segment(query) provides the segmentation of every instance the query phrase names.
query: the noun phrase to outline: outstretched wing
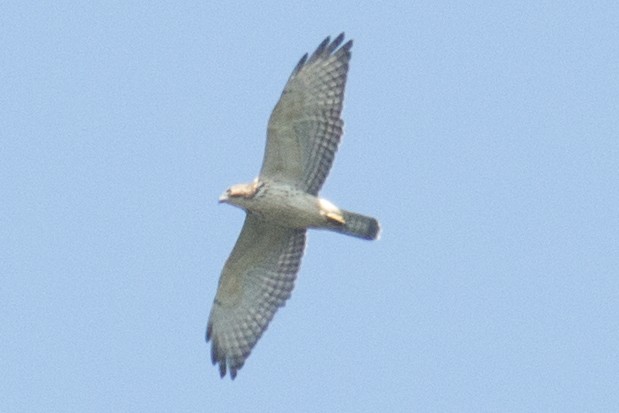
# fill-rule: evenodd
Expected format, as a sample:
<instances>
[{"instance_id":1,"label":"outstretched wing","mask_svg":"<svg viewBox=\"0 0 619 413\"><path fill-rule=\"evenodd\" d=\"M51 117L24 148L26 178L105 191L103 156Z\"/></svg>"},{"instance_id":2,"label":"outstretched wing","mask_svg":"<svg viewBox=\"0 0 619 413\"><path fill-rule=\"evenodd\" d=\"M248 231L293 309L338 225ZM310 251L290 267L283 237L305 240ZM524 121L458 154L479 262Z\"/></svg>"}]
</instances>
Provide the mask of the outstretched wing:
<instances>
[{"instance_id":1,"label":"outstretched wing","mask_svg":"<svg viewBox=\"0 0 619 413\"><path fill-rule=\"evenodd\" d=\"M267 327L277 310L290 296L303 254L305 242L305 229L288 229L267 223L249 213L235 246L223 269L207 326L206 341L212 340L211 355L213 364L219 363L220 375L225 376L228 367L232 379L243 365L250 352Z\"/></svg>"},{"instance_id":2,"label":"outstretched wing","mask_svg":"<svg viewBox=\"0 0 619 413\"><path fill-rule=\"evenodd\" d=\"M276 180L289 183L311 194L317 195L331 167L342 134L343 122L340 117L347 74L351 55L352 39L339 48L345 38L343 33L331 42L328 36L310 57L304 55L293 71L269 120L266 149L260 174L261 178Z\"/></svg>"}]
</instances>

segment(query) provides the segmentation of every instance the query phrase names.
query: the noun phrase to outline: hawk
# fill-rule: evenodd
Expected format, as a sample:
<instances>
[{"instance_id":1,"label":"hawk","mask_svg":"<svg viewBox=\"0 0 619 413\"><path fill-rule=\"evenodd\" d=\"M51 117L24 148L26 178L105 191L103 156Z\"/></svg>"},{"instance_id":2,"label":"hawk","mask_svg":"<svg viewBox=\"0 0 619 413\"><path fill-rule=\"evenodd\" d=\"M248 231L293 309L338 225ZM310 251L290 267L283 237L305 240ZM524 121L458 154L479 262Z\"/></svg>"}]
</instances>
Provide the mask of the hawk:
<instances>
[{"instance_id":1,"label":"hawk","mask_svg":"<svg viewBox=\"0 0 619 413\"><path fill-rule=\"evenodd\" d=\"M377 239L380 227L376 219L341 209L325 199L318 197L318 193L331 167L342 133L343 122L340 116L352 45L352 39L342 45L344 38L343 32L331 42L328 36L309 57L306 53L295 67L269 119L266 148L259 176L252 183L233 185L219 199L220 203L226 203L245 209L246 217L240 235L222 271L207 326L206 341L212 341L211 354L212 364L218 364L222 379L228 370L233 380L278 309L284 305L291 294L304 250L307 228L313 228L329 230L368 240Z\"/></svg>"}]
</instances>

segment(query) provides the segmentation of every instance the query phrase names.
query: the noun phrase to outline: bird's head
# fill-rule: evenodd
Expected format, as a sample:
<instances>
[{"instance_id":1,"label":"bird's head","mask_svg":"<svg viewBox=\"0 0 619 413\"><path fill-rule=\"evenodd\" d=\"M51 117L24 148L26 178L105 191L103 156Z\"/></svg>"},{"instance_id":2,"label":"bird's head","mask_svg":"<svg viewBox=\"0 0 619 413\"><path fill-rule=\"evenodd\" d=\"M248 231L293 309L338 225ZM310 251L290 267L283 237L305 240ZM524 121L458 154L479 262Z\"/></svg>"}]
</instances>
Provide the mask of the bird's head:
<instances>
[{"instance_id":1,"label":"bird's head","mask_svg":"<svg viewBox=\"0 0 619 413\"><path fill-rule=\"evenodd\" d=\"M219 203L227 203L241 207L245 207L255 196L263 186L257 179L250 183L236 184L227 189L219 198Z\"/></svg>"}]
</instances>

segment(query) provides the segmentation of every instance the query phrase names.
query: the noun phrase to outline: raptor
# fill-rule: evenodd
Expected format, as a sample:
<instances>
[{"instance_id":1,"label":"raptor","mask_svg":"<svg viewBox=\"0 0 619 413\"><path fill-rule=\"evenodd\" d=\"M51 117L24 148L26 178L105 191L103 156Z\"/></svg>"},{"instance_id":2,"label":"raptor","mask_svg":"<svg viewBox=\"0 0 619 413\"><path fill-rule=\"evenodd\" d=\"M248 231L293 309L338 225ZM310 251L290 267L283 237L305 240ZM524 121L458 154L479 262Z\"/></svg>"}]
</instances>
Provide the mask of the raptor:
<instances>
[{"instance_id":1,"label":"raptor","mask_svg":"<svg viewBox=\"0 0 619 413\"><path fill-rule=\"evenodd\" d=\"M221 377L228 371L233 379L266 329L278 308L284 305L291 294L304 250L307 228L325 229L368 240L377 239L380 229L376 219L339 208L318 195L332 165L342 134L343 123L341 116L344 93L352 46L351 40L343 44L344 36L343 32L332 41L327 37L309 57L306 53L295 67L269 119L265 154L259 175L253 182L231 186L220 198L220 202L243 208L246 213L246 219L237 241L223 268L207 326L206 340L212 342L211 357L213 364L218 364Z\"/></svg>"}]
</instances>

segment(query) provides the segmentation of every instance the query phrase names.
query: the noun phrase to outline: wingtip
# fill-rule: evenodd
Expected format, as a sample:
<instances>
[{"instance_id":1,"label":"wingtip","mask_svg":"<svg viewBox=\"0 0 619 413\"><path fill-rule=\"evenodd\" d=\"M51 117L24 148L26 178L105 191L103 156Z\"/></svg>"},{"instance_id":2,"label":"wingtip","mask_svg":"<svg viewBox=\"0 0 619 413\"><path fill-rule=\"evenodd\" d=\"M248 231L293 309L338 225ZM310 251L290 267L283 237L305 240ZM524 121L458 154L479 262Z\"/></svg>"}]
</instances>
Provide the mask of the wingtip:
<instances>
[{"instance_id":1,"label":"wingtip","mask_svg":"<svg viewBox=\"0 0 619 413\"><path fill-rule=\"evenodd\" d=\"M345 32L341 32L332 42L331 37L327 36L319 45L311 55L307 61L309 63L313 62L319 58L329 56L337 50L343 42L345 38ZM352 40L350 40L341 48L348 52L352 46Z\"/></svg>"},{"instance_id":2,"label":"wingtip","mask_svg":"<svg viewBox=\"0 0 619 413\"><path fill-rule=\"evenodd\" d=\"M318 46L312 54L305 53L298 62L292 72L290 78L292 78L301 71L302 68L307 64L312 63L322 57L329 56L335 52L340 46L344 40L345 36L345 32L341 32L332 42L330 36L327 36ZM337 53L344 53L349 55L353 44L352 38L341 47Z\"/></svg>"},{"instance_id":3,"label":"wingtip","mask_svg":"<svg viewBox=\"0 0 619 413\"><path fill-rule=\"evenodd\" d=\"M330 54L338 48L343 41L345 37L345 36L344 32L341 32L331 43L328 48L329 53L327 54Z\"/></svg>"},{"instance_id":4,"label":"wingtip","mask_svg":"<svg viewBox=\"0 0 619 413\"><path fill-rule=\"evenodd\" d=\"M342 49L348 52L350 52L351 49L353 45L353 41L354 40L350 39L342 46Z\"/></svg>"},{"instance_id":5,"label":"wingtip","mask_svg":"<svg viewBox=\"0 0 619 413\"><path fill-rule=\"evenodd\" d=\"M304 65L306 62L308 58L308 53L305 53L301 58L293 70L291 76L293 76L300 71L300 70Z\"/></svg>"},{"instance_id":6,"label":"wingtip","mask_svg":"<svg viewBox=\"0 0 619 413\"><path fill-rule=\"evenodd\" d=\"M330 36L327 36L319 45L315 51L314 54L317 55L321 54L330 43Z\"/></svg>"},{"instance_id":7,"label":"wingtip","mask_svg":"<svg viewBox=\"0 0 619 413\"><path fill-rule=\"evenodd\" d=\"M229 373L230 379L233 380L236 378L238 369L237 367L231 365L229 366L227 365L226 360L219 360L219 374L221 379L225 378L226 374Z\"/></svg>"},{"instance_id":8,"label":"wingtip","mask_svg":"<svg viewBox=\"0 0 619 413\"><path fill-rule=\"evenodd\" d=\"M209 323L208 321L205 337L205 339L207 343L210 341L212 333L212 324L209 319Z\"/></svg>"},{"instance_id":9,"label":"wingtip","mask_svg":"<svg viewBox=\"0 0 619 413\"><path fill-rule=\"evenodd\" d=\"M240 367L242 367L242 363L238 366L233 365L233 363L228 367L228 361L224 356L222 357L218 343L216 337L211 337L211 330L210 325L207 329L207 342L212 338L211 351L211 360L212 364L218 366L219 374L222 379L229 373L232 380L236 379L237 372Z\"/></svg>"}]
</instances>

